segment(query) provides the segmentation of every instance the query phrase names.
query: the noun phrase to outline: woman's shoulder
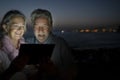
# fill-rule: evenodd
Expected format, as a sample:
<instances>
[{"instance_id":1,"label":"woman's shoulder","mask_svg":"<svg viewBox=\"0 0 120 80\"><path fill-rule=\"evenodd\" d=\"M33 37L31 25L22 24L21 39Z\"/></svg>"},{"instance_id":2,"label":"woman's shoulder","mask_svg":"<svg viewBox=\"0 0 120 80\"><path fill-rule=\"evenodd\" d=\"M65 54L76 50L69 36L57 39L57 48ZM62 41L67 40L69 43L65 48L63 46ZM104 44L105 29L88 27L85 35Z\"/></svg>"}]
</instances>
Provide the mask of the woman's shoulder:
<instances>
[{"instance_id":1,"label":"woman's shoulder","mask_svg":"<svg viewBox=\"0 0 120 80\"><path fill-rule=\"evenodd\" d=\"M7 56L7 55L4 51L0 49L0 59L1 59Z\"/></svg>"},{"instance_id":2,"label":"woman's shoulder","mask_svg":"<svg viewBox=\"0 0 120 80\"><path fill-rule=\"evenodd\" d=\"M11 44L10 39L9 37L5 35L4 37L3 35L3 38L1 40L2 45L5 46L9 46Z\"/></svg>"},{"instance_id":3,"label":"woman's shoulder","mask_svg":"<svg viewBox=\"0 0 120 80\"><path fill-rule=\"evenodd\" d=\"M4 55L4 50L3 52L0 48L0 56L3 55Z\"/></svg>"},{"instance_id":4,"label":"woman's shoulder","mask_svg":"<svg viewBox=\"0 0 120 80\"><path fill-rule=\"evenodd\" d=\"M6 35L4 35L1 39L2 41L6 40L10 40L10 38Z\"/></svg>"},{"instance_id":5,"label":"woman's shoulder","mask_svg":"<svg viewBox=\"0 0 120 80\"><path fill-rule=\"evenodd\" d=\"M0 50L0 55L1 67L2 68L3 68L3 71L7 69L9 66L11 62L8 57L8 56L4 51ZM1 70L2 70L2 69L1 69Z\"/></svg>"}]
</instances>

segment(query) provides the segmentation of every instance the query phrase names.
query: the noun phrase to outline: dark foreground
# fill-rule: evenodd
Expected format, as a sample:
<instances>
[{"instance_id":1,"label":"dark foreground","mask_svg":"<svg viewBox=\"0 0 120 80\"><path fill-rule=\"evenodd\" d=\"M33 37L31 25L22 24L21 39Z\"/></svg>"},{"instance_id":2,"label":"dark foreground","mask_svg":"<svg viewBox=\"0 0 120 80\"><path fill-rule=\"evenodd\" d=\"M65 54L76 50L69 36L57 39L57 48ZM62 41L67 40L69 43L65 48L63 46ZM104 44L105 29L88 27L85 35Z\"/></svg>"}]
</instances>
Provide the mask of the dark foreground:
<instances>
[{"instance_id":1,"label":"dark foreground","mask_svg":"<svg viewBox=\"0 0 120 80\"><path fill-rule=\"evenodd\" d=\"M72 49L73 53L73 54L75 57L78 67L78 71L77 80L81 80L79 79L84 78L88 79L93 78L97 79L102 78L102 79L105 78L109 78L114 77L112 78L119 77L120 75L120 48L101 48L97 49L81 49L83 50L77 49Z\"/></svg>"}]
</instances>

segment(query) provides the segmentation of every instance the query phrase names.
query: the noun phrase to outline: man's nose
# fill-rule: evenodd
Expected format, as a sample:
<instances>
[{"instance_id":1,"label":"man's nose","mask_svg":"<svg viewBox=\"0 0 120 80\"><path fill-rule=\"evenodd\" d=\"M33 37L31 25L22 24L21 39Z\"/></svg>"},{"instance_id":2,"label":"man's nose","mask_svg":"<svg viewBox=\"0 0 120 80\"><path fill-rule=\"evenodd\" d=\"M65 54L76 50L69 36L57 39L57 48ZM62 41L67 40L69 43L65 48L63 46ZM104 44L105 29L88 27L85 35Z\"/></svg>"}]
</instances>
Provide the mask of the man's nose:
<instances>
[{"instance_id":1,"label":"man's nose","mask_svg":"<svg viewBox=\"0 0 120 80\"><path fill-rule=\"evenodd\" d=\"M43 27L39 27L38 30L40 32L44 32L44 28Z\"/></svg>"}]
</instances>

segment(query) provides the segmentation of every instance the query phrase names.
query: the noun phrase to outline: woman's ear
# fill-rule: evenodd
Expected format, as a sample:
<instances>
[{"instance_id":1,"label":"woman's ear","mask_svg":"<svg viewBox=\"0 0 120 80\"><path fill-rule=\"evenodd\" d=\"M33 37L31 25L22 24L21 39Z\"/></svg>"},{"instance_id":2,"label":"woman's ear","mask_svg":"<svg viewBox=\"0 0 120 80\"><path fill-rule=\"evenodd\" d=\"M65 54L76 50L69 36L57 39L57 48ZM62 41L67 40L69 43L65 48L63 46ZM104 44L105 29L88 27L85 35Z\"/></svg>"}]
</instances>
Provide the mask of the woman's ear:
<instances>
[{"instance_id":1,"label":"woman's ear","mask_svg":"<svg viewBox=\"0 0 120 80\"><path fill-rule=\"evenodd\" d=\"M8 32L7 25L3 24L2 26L5 32Z\"/></svg>"}]
</instances>

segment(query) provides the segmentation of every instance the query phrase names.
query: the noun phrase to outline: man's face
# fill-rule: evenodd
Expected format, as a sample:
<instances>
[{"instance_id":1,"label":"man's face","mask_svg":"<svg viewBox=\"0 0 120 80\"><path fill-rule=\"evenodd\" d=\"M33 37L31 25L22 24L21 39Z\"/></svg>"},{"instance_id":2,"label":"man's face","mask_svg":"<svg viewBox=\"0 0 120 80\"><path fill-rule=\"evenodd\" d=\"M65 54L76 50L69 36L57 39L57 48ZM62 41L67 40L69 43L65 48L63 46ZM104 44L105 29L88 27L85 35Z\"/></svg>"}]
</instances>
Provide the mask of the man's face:
<instances>
[{"instance_id":1,"label":"man's face","mask_svg":"<svg viewBox=\"0 0 120 80\"><path fill-rule=\"evenodd\" d=\"M16 40L20 39L23 35L25 31L24 26L25 28L25 22L23 18L21 17L14 17L16 18L12 18L11 22L8 27L9 27L8 34L10 37L11 38L15 40Z\"/></svg>"},{"instance_id":2,"label":"man's face","mask_svg":"<svg viewBox=\"0 0 120 80\"><path fill-rule=\"evenodd\" d=\"M49 26L49 22L47 18L38 18L35 20L34 29L34 33L38 41L40 41L42 43L46 42L45 41L48 37L51 29L50 28L52 27Z\"/></svg>"}]
</instances>

